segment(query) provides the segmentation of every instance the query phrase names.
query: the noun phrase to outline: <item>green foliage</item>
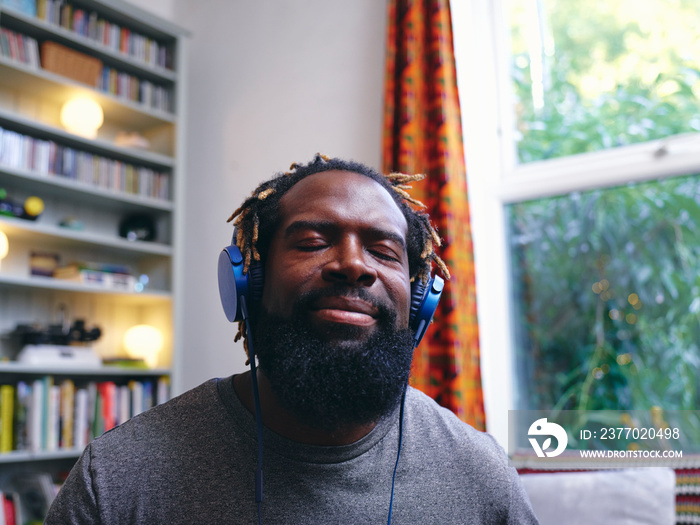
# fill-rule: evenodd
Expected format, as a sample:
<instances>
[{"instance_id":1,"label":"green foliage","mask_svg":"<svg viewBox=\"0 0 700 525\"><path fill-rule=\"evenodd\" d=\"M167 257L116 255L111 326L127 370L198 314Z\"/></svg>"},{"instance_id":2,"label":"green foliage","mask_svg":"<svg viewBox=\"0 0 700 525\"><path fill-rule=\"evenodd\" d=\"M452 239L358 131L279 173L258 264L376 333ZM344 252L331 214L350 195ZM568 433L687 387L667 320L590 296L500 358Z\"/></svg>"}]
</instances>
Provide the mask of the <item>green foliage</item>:
<instances>
[{"instance_id":1,"label":"green foliage","mask_svg":"<svg viewBox=\"0 0 700 525\"><path fill-rule=\"evenodd\" d=\"M521 328L518 361L520 379L527 394L529 410L550 408L592 410L610 409L643 410L657 405L667 410L696 410L700 402L700 202L700 176L690 176L587 192L510 205L517 325Z\"/></svg>"},{"instance_id":2,"label":"green foliage","mask_svg":"<svg viewBox=\"0 0 700 525\"><path fill-rule=\"evenodd\" d=\"M513 48L513 82L517 101L518 133L518 151L521 162L549 159L663 138L671 135L700 130L700 42L695 35L695 25L687 21L700 19L700 3L659 0L641 3L624 0L539 0L538 5L546 5L547 10L539 10L538 24L526 15L528 5L535 5L535 0L515 1L512 32ZM541 45L533 45L533 30L540 37ZM540 83L543 91L541 98L537 95ZM542 68L532 66L541 62Z\"/></svg>"}]
</instances>

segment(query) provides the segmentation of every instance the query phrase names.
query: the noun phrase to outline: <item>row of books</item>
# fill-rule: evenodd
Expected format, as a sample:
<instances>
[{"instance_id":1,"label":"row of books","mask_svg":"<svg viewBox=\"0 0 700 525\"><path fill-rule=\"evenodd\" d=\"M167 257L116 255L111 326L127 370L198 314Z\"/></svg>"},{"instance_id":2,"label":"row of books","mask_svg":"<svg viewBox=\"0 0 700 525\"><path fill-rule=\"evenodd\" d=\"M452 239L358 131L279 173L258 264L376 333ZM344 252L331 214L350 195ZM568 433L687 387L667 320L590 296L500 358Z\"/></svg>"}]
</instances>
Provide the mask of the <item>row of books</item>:
<instances>
[{"instance_id":1,"label":"row of books","mask_svg":"<svg viewBox=\"0 0 700 525\"><path fill-rule=\"evenodd\" d=\"M173 112L171 93L170 89L152 82L101 64L101 61L96 67L101 67L101 72L97 78L96 85L92 86L98 90L120 98L141 104L151 109L167 112ZM1 27L0 32L0 52L3 56L35 68L40 68L40 55L37 42L34 38ZM93 81L89 82L83 80L91 85Z\"/></svg>"},{"instance_id":2,"label":"row of books","mask_svg":"<svg viewBox=\"0 0 700 525\"><path fill-rule=\"evenodd\" d=\"M101 91L128 100L142 104L150 108L166 112L173 112L172 108L170 90L164 87L123 72L118 71L113 68L103 66L96 88Z\"/></svg>"},{"instance_id":3,"label":"row of books","mask_svg":"<svg viewBox=\"0 0 700 525\"><path fill-rule=\"evenodd\" d=\"M15 384L4 384L0 386L0 454L15 451L54 451L62 449L82 449L94 438L140 413L166 401L169 396L169 377L162 377L156 381L142 380L133 380L121 386L113 381L90 381L79 386L71 379L55 380L53 376L44 376L32 381L19 381Z\"/></svg>"},{"instance_id":4,"label":"row of books","mask_svg":"<svg viewBox=\"0 0 700 525\"><path fill-rule=\"evenodd\" d=\"M2 27L0 30L0 54L5 57L15 60L32 67L38 68L40 64L39 57L39 52L37 40L31 37L17 33L6 28Z\"/></svg>"},{"instance_id":5,"label":"row of books","mask_svg":"<svg viewBox=\"0 0 700 525\"><path fill-rule=\"evenodd\" d=\"M75 7L71 3L64 0L37 0L37 17L45 22L59 26L105 46L111 49L125 54L148 65L172 69L172 54L169 47L152 39L103 18L95 12L88 12L82 9Z\"/></svg>"},{"instance_id":6,"label":"row of books","mask_svg":"<svg viewBox=\"0 0 700 525\"><path fill-rule=\"evenodd\" d=\"M164 200L170 200L170 177L167 173L117 160L111 159L58 144L54 141L35 138L0 127L0 166L36 172L40 175L50 175L61 176L82 183L110 190Z\"/></svg>"}]
</instances>

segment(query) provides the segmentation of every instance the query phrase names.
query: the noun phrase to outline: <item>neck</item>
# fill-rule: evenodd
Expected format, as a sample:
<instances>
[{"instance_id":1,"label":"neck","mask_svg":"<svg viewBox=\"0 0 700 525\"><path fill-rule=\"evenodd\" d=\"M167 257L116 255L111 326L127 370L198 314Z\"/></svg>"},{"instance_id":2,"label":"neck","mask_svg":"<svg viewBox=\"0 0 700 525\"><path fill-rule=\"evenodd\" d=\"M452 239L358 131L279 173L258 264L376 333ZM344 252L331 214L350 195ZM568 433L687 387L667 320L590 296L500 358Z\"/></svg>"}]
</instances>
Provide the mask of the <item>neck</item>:
<instances>
[{"instance_id":1,"label":"neck","mask_svg":"<svg viewBox=\"0 0 700 525\"><path fill-rule=\"evenodd\" d=\"M276 398L266 377L261 371L257 370L258 387L263 424L269 429L288 439L307 444L323 446L339 446L354 443L366 435L375 427L376 423L346 427L333 432L325 431L302 424L293 414L281 406ZM234 389L241 402L251 413L255 414L251 375L249 371L234 377Z\"/></svg>"}]
</instances>

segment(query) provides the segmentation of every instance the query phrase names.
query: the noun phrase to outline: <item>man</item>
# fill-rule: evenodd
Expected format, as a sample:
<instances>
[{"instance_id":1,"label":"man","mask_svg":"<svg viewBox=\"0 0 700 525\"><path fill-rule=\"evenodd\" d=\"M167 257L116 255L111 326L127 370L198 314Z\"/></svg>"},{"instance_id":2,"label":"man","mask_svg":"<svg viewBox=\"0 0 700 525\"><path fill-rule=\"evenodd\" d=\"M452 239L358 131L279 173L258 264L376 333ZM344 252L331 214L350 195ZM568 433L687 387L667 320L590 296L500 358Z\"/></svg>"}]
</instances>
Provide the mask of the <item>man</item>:
<instances>
[{"instance_id":1,"label":"man","mask_svg":"<svg viewBox=\"0 0 700 525\"><path fill-rule=\"evenodd\" d=\"M231 217L237 229L236 242L244 257L246 272L262 272L262 298L250 305L251 333L241 323L239 334L246 338L246 349L254 349L260 364L256 374L263 427L263 501L256 504L259 435L256 426L253 378L250 372L206 383L127 422L91 442L53 504L46 523L360 523L441 523L510 524L537 523L514 469L508 466L505 454L490 436L476 431L407 384L415 334L409 327L412 281L427 279L433 262L446 269L432 248L439 240L424 213L414 211L405 188L412 177L396 174L385 178L364 165L318 156L310 162L261 185Z\"/></svg>"}]
</instances>

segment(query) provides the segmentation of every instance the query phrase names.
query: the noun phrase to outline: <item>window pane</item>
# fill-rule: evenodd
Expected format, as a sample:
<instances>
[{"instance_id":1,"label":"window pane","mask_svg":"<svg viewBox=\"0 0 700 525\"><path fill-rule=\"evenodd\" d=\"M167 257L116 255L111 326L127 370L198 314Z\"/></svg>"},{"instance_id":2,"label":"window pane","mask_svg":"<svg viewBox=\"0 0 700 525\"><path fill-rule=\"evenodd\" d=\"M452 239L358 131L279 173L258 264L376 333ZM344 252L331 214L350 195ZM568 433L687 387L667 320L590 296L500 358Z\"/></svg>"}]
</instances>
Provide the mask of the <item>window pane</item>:
<instances>
[{"instance_id":1,"label":"window pane","mask_svg":"<svg viewBox=\"0 0 700 525\"><path fill-rule=\"evenodd\" d=\"M700 19L700 1L690 0L511 0L512 78L516 99L518 156L523 163L642 142L675 134L700 130L700 39L696 35Z\"/></svg>"},{"instance_id":2,"label":"window pane","mask_svg":"<svg viewBox=\"0 0 700 525\"><path fill-rule=\"evenodd\" d=\"M700 404L700 176L694 175L519 203L508 207L511 232L511 252L517 341L516 350L521 409L648 409L656 405L668 410L696 410Z\"/></svg>"}]
</instances>

